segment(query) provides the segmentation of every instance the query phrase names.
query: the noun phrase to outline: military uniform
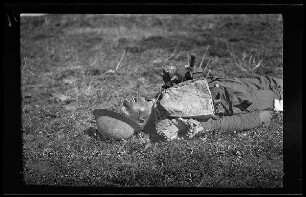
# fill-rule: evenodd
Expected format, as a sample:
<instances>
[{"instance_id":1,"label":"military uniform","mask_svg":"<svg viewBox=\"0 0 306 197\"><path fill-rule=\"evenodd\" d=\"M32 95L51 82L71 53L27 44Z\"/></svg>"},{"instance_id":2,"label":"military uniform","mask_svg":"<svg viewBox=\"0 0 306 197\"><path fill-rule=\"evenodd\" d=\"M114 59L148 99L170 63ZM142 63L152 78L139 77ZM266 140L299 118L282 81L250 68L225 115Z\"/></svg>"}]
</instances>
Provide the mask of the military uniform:
<instances>
[{"instance_id":1,"label":"military uniform","mask_svg":"<svg viewBox=\"0 0 306 197\"><path fill-rule=\"evenodd\" d=\"M143 130L145 132L150 134L152 140L157 140L166 139L170 140L179 137L187 137L191 138L208 130L231 131L238 131L250 129L260 126L265 122L269 122L271 117L268 112L263 118L260 113L263 111L273 110L275 100L283 100L283 81L282 77L260 76L262 77L244 78L232 78L228 79L220 78L214 78L206 79L210 90L214 108L214 115L208 119L202 120L195 118L169 118L164 112L162 108L158 105L153 109L148 121Z\"/></svg>"}]
</instances>

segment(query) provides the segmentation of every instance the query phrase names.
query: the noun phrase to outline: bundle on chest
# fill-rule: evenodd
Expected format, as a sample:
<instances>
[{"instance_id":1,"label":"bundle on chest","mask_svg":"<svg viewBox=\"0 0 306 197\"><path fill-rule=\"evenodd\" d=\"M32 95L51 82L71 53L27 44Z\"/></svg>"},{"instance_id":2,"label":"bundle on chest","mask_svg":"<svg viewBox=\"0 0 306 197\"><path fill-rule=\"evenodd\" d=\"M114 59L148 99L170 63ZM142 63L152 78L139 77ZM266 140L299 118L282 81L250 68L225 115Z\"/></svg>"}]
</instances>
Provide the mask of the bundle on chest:
<instances>
[{"instance_id":1,"label":"bundle on chest","mask_svg":"<svg viewBox=\"0 0 306 197\"><path fill-rule=\"evenodd\" d=\"M214 114L214 110L213 103L210 90L207 82L205 78L193 80L183 82L174 86L163 91L161 100L159 101L159 105L163 108L167 116L174 118L180 117L185 118L196 118L205 119L210 117Z\"/></svg>"}]
</instances>

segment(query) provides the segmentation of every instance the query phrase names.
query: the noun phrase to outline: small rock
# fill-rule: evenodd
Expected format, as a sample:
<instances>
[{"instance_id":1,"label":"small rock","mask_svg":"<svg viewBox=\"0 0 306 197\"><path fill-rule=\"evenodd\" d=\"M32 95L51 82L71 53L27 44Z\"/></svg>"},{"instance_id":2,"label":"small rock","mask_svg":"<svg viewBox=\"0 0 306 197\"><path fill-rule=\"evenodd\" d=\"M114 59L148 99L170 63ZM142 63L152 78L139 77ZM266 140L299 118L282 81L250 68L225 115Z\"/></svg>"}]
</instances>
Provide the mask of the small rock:
<instances>
[{"instance_id":1,"label":"small rock","mask_svg":"<svg viewBox=\"0 0 306 197\"><path fill-rule=\"evenodd\" d=\"M67 79L63 79L64 84L72 84L76 82L78 80L75 78L65 78Z\"/></svg>"},{"instance_id":2,"label":"small rock","mask_svg":"<svg viewBox=\"0 0 306 197\"><path fill-rule=\"evenodd\" d=\"M208 29L213 29L215 25L212 23L208 25Z\"/></svg>"},{"instance_id":3,"label":"small rock","mask_svg":"<svg viewBox=\"0 0 306 197\"><path fill-rule=\"evenodd\" d=\"M52 93L52 96L63 102L70 100L70 97L63 94L57 93Z\"/></svg>"},{"instance_id":4,"label":"small rock","mask_svg":"<svg viewBox=\"0 0 306 197\"><path fill-rule=\"evenodd\" d=\"M115 70L109 69L111 70L109 70L104 73L115 73Z\"/></svg>"},{"instance_id":5,"label":"small rock","mask_svg":"<svg viewBox=\"0 0 306 197\"><path fill-rule=\"evenodd\" d=\"M162 62L162 60L161 59L157 59L152 62L154 64L161 64Z\"/></svg>"},{"instance_id":6,"label":"small rock","mask_svg":"<svg viewBox=\"0 0 306 197\"><path fill-rule=\"evenodd\" d=\"M64 108L68 111L75 111L77 108L75 104L67 104L69 105L65 105Z\"/></svg>"},{"instance_id":7,"label":"small rock","mask_svg":"<svg viewBox=\"0 0 306 197\"><path fill-rule=\"evenodd\" d=\"M25 93L24 96L24 98L31 98L32 97L31 93Z\"/></svg>"},{"instance_id":8,"label":"small rock","mask_svg":"<svg viewBox=\"0 0 306 197\"><path fill-rule=\"evenodd\" d=\"M145 83L145 81L146 79L142 77L137 79L139 80L138 81L142 82L140 83Z\"/></svg>"}]
</instances>

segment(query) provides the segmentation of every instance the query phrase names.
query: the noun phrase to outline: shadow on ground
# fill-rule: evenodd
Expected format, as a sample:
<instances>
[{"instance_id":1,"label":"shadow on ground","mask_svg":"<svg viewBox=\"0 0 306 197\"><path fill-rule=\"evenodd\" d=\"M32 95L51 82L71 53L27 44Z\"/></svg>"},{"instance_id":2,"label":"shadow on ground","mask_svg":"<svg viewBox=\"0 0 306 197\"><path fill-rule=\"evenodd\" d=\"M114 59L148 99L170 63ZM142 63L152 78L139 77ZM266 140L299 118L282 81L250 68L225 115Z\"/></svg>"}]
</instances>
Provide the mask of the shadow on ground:
<instances>
[{"instance_id":1,"label":"shadow on ground","mask_svg":"<svg viewBox=\"0 0 306 197\"><path fill-rule=\"evenodd\" d=\"M96 140L107 140L103 137L104 136L100 134L98 130L92 127L89 127L89 128L83 131L83 133Z\"/></svg>"}]
</instances>

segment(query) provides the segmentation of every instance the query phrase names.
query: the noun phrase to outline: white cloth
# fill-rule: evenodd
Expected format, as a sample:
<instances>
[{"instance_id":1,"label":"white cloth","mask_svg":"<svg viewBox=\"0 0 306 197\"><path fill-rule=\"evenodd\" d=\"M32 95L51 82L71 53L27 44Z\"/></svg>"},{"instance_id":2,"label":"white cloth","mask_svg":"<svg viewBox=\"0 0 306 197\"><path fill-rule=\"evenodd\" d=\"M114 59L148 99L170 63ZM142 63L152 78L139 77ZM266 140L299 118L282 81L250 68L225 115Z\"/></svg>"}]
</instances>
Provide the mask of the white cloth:
<instances>
[{"instance_id":1,"label":"white cloth","mask_svg":"<svg viewBox=\"0 0 306 197\"><path fill-rule=\"evenodd\" d=\"M164 119L159 121L156 125L156 129L159 134L164 136L168 141L175 139L178 139L180 136L180 132L182 132L190 139L194 137L197 134L204 130L204 129L197 120L191 119L185 119L180 118L176 119L171 119L173 120L168 119Z\"/></svg>"},{"instance_id":2,"label":"white cloth","mask_svg":"<svg viewBox=\"0 0 306 197\"><path fill-rule=\"evenodd\" d=\"M283 111L283 100L279 100L275 99L274 102L274 109L277 111Z\"/></svg>"},{"instance_id":3,"label":"white cloth","mask_svg":"<svg viewBox=\"0 0 306 197\"><path fill-rule=\"evenodd\" d=\"M168 119L163 119L165 120L160 120L156 125L156 129L159 134L164 136L167 140L171 140L179 138L178 137L179 128L170 120Z\"/></svg>"}]
</instances>

